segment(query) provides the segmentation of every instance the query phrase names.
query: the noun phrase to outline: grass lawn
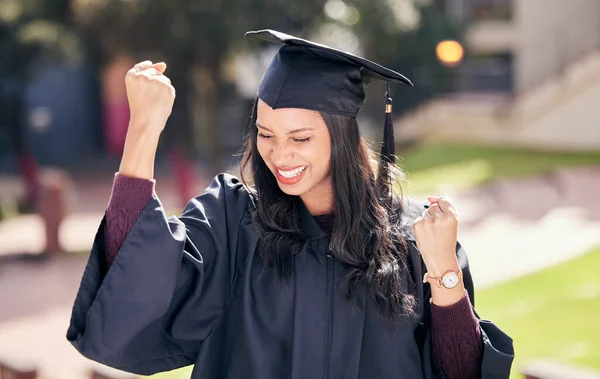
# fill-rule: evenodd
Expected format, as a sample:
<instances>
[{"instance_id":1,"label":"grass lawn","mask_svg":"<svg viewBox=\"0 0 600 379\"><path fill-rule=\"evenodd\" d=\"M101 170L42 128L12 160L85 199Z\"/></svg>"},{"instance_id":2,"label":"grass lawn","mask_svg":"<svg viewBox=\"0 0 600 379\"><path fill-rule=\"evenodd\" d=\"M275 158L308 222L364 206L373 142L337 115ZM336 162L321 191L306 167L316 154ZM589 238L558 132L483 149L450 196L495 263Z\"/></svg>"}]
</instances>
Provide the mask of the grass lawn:
<instances>
[{"instance_id":1,"label":"grass lawn","mask_svg":"<svg viewBox=\"0 0 600 379\"><path fill-rule=\"evenodd\" d=\"M157 374L150 377L150 378L155 379L190 379L192 371L193 366L189 366L181 369L175 370L169 372Z\"/></svg>"},{"instance_id":2,"label":"grass lawn","mask_svg":"<svg viewBox=\"0 0 600 379\"><path fill-rule=\"evenodd\" d=\"M518 279L511 282L477 292L476 297L477 310L481 317L492 320L514 340L516 357L511 378L523 378L517 371L528 361L534 359L551 359L578 365L586 366L600 370L600 350L596 347L600 338L600 276L597 271L600 266L600 247L583 256L556 267ZM155 375L154 379L190 379L191 367Z\"/></svg>"},{"instance_id":3,"label":"grass lawn","mask_svg":"<svg viewBox=\"0 0 600 379\"><path fill-rule=\"evenodd\" d=\"M600 350L597 345L600 340L600 276L597 271L600 266L600 246L584 256L556 267L518 279L512 282L477 292L476 297L476 305L478 312L482 318L493 320L497 325L514 339L516 357L511 378L523 378L517 371L530 359L550 359L572 364L586 366L600 371Z\"/></svg>"},{"instance_id":4,"label":"grass lawn","mask_svg":"<svg viewBox=\"0 0 600 379\"><path fill-rule=\"evenodd\" d=\"M398 162L404 169L408 176L410 184L403 184L406 194L413 194L432 193L446 188L459 189L469 188L503 178L511 178L535 175L551 171L556 168L561 167L600 164L600 152L594 153L548 153L523 150L461 145L441 145L427 144L404 152L397 148L397 154L401 157Z\"/></svg>"}]
</instances>

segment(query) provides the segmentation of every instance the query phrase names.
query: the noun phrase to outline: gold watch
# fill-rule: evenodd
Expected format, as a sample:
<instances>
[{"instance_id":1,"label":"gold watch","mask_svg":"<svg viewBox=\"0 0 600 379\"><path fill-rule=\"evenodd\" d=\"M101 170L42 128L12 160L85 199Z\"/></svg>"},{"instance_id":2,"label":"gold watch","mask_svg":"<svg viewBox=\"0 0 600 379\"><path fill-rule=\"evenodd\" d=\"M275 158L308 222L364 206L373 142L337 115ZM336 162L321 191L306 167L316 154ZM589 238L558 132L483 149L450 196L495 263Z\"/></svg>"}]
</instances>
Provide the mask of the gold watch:
<instances>
[{"instance_id":1,"label":"gold watch","mask_svg":"<svg viewBox=\"0 0 600 379\"><path fill-rule=\"evenodd\" d=\"M423 279L423 283L427 283L434 284L439 288L444 287L448 289L452 289L456 287L463 279L462 270L460 269L456 271L450 270L446 272L440 277L434 277L425 272Z\"/></svg>"}]
</instances>

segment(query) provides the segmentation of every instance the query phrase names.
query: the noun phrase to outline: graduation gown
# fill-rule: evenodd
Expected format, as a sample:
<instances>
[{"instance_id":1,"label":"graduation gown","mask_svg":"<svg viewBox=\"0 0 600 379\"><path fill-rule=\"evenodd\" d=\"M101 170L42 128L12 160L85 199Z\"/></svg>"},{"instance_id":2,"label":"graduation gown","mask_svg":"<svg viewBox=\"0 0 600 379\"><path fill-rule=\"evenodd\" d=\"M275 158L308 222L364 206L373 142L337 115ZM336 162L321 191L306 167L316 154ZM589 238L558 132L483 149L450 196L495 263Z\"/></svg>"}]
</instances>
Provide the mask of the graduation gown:
<instances>
[{"instance_id":1,"label":"graduation gown","mask_svg":"<svg viewBox=\"0 0 600 379\"><path fill-rule=\"evenodd\" d=\"M167 218L158 198L154 196L145 208L124 241L117 256L105 275L103 269L104 219L100 226L74 304L67 338L81 354L95 361L126 371L146 375L194 364L192 378L304 379L309 378L383 378L431 379L444 377L431 354L429 284L420 284L425 269L413 237L408 240L411 275L416 282L418 307L415 318L406 319L391 327L383 324L364 285L359 285L355 299L346 302L338 289L338 283L345 273L343 266L329 249L327 237L305 207L300 211L302 225L310 239L309 247L296 257L294 271L289 281L282 281L273 270L263 270L263 265L256 257L257 234L252 221L253 200L238 180L230 175L221 173L201 195L190 201L181 216ZM482 374L483 379L508 379L513 356L512 340L491 322L479 320L484 347ZM472 280L465 251L458 245L457 252L470 298L474 299ZM402 280L406 289L410 280L407 274Z\"/></svg>"}]
</instances>

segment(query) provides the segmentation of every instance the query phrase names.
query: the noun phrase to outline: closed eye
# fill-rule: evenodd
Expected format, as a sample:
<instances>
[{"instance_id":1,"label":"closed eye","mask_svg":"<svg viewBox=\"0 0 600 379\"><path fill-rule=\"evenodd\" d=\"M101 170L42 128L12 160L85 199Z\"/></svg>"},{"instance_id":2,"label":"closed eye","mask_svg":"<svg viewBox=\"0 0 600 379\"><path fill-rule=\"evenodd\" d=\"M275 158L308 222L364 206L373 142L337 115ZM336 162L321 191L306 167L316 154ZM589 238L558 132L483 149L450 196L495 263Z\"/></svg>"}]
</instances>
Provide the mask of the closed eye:
<instances>
[{"instance_id":1,"label":"closed eye","mask_svg":"<svg viewBox=\"0 0 600 379\"><path fill-rule=\"evenodd\" d=\"M299 143L303 143L308 142L310 141L310 137L306 137L308 138L298 139L295 138L294 141Z\"/></svg>"},{"instance_id":2,"label":"closed eye","mask_svg":"<svg viewBox=\"0 0 600 379\"><path fill-rule=\"evenodd\" d=\"M261 133L258 133L259 138L268 139L272 138L274 136L268 136Z\"/></svg>"}]
</instances>

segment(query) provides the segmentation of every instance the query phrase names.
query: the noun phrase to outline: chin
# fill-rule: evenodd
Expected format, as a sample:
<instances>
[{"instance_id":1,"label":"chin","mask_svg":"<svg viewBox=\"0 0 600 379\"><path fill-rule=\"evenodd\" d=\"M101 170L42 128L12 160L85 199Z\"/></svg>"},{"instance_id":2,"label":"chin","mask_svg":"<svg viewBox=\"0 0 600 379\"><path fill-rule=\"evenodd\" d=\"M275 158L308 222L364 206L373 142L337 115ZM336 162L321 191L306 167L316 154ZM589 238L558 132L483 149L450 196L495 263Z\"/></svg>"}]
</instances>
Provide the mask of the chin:
<instances>
[{"instance_id":1,"label":"chin","mask_svg":"<svg viewBox=\"0 0 600 379\"><path fill-rule=\"evenodd\" d=\"M284 192L286 195L295 196L299 196L306 192L308 190L305 185L301 182L298 183L293 185L284 185L278 182L277 182L279 187L283 193Z\"/></svg>"}]
</instances>

